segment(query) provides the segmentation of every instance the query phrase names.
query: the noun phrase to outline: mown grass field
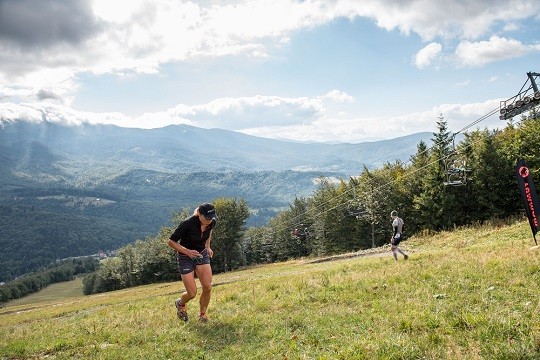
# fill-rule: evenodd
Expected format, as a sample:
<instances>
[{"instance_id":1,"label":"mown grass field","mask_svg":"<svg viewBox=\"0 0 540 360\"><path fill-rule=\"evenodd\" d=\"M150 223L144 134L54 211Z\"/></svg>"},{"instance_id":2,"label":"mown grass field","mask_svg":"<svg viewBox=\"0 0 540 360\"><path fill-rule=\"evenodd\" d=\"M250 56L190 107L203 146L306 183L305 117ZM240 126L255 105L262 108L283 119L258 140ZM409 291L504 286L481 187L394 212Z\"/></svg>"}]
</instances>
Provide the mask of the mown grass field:
<instances>
[{"instance_id":1,"label":"mown grass field","mask_svg":"<svg viewBox=\"0 0 540 360\"><path fill-rule=\"evenodd\" d=\"M27 305L31 306L40 303L52 301L79 296L83 293L83 289L82 276L71 281L52 284L36 293L31 294L22 298L9 302L9 306Z\"/></svg>"},{"instance_id":2,"label":"mown grass field","mask_svg":"<svg viewBox=\"0 0 540 360\"><path fill-rule=\"evenodd\" d=\"M358 257L311 264L309 259L262 266L215 276L209 323L181 322L177 319L173 303L182 288L180 282L152 285L92 296L68 296L61 300L36 301L32 304L9 304L0 310L0 357L6 359L39 358L58 359L393 359L540 359L540 250L530 248L534 245L527 222L501 226L493 225L462 229L429 237L413 237L403 245L412 252L409 260L395 262L390 256ZM190 302L188 311L194 320L197 314L197 302Z\"/></svg>"}]
</instances>

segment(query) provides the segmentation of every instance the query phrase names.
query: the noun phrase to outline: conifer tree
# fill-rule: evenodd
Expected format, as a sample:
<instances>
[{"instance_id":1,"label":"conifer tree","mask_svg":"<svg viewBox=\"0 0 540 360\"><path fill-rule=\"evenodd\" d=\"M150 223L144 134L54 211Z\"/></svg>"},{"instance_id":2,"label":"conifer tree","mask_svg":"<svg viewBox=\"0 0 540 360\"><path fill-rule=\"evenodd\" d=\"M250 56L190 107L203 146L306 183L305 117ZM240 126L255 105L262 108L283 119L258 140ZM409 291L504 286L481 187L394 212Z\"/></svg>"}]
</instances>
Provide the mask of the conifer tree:
<instances>
[{"instance_id":1,"label":"conifer tree","mask_svg":"<svg viewBox=\"0 0 540 360\"><path fill-rule=\"evenodd\" d=\"M247 204L243 199L239 200L235 198L219 198L213 201L218 217L218 222L212 234L212 241L211 246L214 251L214 256L212 263L214 272L230 271L239 267L245 263L244 255L242 251L241 240L246 229L244 224L249 216L249 210Z\"/></svg>"},{"instance_id":2,"label":"conifer tree","mask_svg":"<svg viewBox=\"0 0 540 360\"><path fill-rule=\"evenodd\" d=\"M441 114L438 119L437 124L438 133L434 133L433 144L430 154L430 164L422 185L424 191L415 197L415 207L418 211L418 218L419 226L424 229L436 230L436 231L450 227L453 223L453 219L456 209L454 196L448 192L444 183L446 179L446 164L453 150L453 138L447 128L447 122Z\"/></svg>"},{"instance_id":3,"label":"conifer tree","mask_svg":"<svg viewBox=\"0 0 540 360\"><path fill-rule=\"evenodd\" d=\"M357 196L364 209L362 216L366 221L369 227L369 242L364 242L363 248L374 247L385 243L384 228L385 213L390 211L386 211L393 201L390 201L392 190L390 188L392 184L389 177L386 178L383 176L384 170L371 172L364 165L364 169L360 177L357 189Z\"/></svg>"},{"instance_id":4,"label":"conifer tree","mask_svg":"<svg viewBox=\"0 0 540 360\"><path fill-rule=\"evenodd\" d=\"M404 201L403 206L407 213L407 231L413 233L419 229L419 224L420 212L418 208L414 206L414 199L420 195L424 191L423 186L426 175L429 171L430 155L427 145L424 141L420 141L418 145L416 154L411 157L411 165L407 170L403 182Z\"/></svg>"},{"instance_id":5,"label":"conifer tree","mask_svg":"<svg viewBox=\"0 0 540 360\"><path fill-rule=\"evenodd\" d=\"M354 226L354 223L347 219L344 212L344 203L346 202L344 194L344 186L343 181L339 187L332 183L328 179L320 178L319 187L310 203L309 210L310 217L313 222L312 228L315 235L312 241L313 252L315 256L319 256L344 252L349 251L354 247L350 242L355 240L351 235L351 230Z\"/></svg>"}]
</instances>

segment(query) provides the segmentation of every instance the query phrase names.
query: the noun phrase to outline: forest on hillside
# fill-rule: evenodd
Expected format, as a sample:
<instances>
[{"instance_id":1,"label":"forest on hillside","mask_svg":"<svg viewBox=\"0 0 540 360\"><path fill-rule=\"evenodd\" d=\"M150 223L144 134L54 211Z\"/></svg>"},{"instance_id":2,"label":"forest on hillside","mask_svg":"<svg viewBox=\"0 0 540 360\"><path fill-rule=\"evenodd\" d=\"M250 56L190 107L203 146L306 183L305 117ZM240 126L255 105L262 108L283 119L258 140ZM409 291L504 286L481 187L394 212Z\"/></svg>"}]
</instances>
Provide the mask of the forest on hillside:
<instances>
[{"instance_id":1,"label":"forest on hillside","mask_svg":"<svg viewBox=\"0 0 540 360\"><path fill-rule=\"evenodd\" d=\"M540 164L539 156L540 122L536 113L515 123L510 123L502 130L478 130L466 133L463 141L456 143L454 134L448 131L447 122L441 115L437 122L437 132L433 134L433 144L430 148L423 141L418 144L416 154L407 162L395 161L372 171L366 168L357 176L342 180L339 184L323 180L312 196L292 199L288 209L280 212L266 226L246 228L245 222L248 216L245 201L233 198L219 198L214 201L220 218L213 236L214 259L211 264L215 273L233 270L248 265L281 261L294 258L338 254L379 246L387 243L391 235L390 212L396 209L404 220L407 237L419 232L437 232L468 224L481 223L493 219L503 219L524 213L516 181L515 168L518 159L524 159L531 170L533 179L538 179ZM175 227L164 227L156 235L120 249L118 257L107 262L96 272L84 278L85 293L89 294L177 278L173 251L164 244ZM189 213L187 209L172 220L176 224Z\"/></svg>"}]
</instances>

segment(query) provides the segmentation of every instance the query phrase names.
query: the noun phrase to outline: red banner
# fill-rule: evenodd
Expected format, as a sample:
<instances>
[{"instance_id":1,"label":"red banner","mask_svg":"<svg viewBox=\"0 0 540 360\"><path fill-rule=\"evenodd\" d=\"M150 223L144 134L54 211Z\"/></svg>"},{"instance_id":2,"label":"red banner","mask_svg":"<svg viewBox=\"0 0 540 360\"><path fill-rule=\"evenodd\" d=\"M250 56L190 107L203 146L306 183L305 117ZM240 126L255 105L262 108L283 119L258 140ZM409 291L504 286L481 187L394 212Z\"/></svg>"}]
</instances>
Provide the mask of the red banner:
<instances>
[{"instance_id":1,"label":"red banner","mask_svg":"<svg viewBox=\"0 0 540 360\"><path fill-rule=\"evenodd\" d=\"M520 191L525 207L526 212L529 222L535 243L537 243L536 236L539 229L540 206L538 198L530 172L524 160L518 160L516 167L516 175Z\"/></svg>"}]
</instances>

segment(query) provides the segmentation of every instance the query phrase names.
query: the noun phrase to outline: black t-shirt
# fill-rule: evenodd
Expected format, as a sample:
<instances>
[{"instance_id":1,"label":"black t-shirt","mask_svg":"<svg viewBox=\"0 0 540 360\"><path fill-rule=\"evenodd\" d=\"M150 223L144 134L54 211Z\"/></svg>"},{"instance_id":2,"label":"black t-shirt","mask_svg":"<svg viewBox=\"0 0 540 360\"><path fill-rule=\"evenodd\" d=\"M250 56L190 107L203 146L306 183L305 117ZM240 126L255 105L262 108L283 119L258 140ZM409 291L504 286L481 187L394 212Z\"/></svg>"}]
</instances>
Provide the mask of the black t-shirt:
<instances>
[{"instance_id":1,"label":"black t-shirt","mask_svg":"<svg viewBox=\"0 0 540 360\"><path fill-rule=\"evenodd\" d=\"M200 252L205 249L205 245L216 222L213 222L207 226L205 231L201 233L201 223L197 215L194 215L182 221L170 237L170 239L191 250L196 250Z\"/></svg>"}]
</instances>

